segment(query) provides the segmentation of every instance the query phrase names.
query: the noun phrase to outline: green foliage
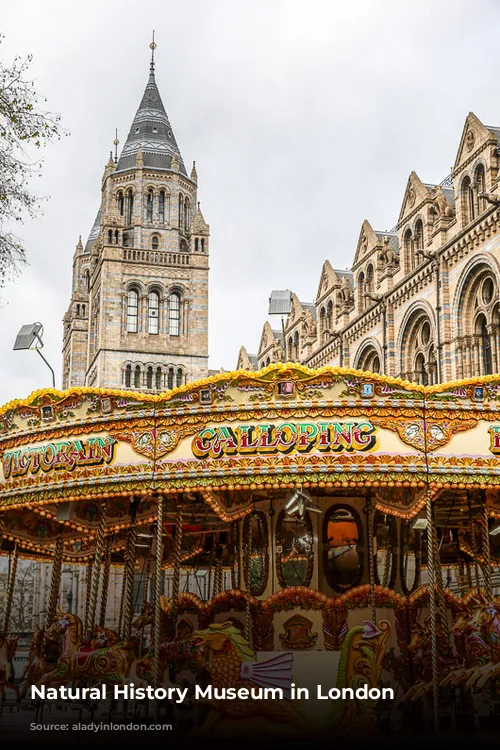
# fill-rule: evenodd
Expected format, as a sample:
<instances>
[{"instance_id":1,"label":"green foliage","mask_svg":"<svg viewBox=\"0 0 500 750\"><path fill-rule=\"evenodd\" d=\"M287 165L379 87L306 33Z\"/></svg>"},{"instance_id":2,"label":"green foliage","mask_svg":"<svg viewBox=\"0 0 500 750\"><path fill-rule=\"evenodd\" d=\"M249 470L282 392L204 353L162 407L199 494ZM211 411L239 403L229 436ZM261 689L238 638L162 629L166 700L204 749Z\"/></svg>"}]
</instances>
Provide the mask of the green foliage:
<instances>
[{"instance_id":1,"label":"green foliage","mask_svg":"<svg viewBox=\"0 0 500 750\"><path fill-rule=\"evenodd\" d=\"M34 84L27 76L32 60L31 55L24 59L16 55L11 65L7 67L0 59L0 287L4 285L7 277L18 272L20 268L26 261L26 253L22 242L9 228L16 222L22 222L26 216L35 217L40 208L40 199L31 191L30 182L33 177L40 174L42 161L31 161L29 153L41 148L54 138L59 139L63 131L60 125L60 117L44 110L43 105L47 101L37 95ZM4 40L0 34L0 43Z\"/></svg>"}]
</instances>

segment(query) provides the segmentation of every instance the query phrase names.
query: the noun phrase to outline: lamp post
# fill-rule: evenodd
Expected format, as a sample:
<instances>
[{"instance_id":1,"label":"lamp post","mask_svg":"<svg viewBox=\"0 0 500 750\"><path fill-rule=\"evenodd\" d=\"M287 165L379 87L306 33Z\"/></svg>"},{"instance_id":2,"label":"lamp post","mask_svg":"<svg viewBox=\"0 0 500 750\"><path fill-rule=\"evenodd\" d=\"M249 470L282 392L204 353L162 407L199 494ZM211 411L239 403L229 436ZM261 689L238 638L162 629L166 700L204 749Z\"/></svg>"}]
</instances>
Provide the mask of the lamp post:
<instances>
[{"instance_id":1,"label":"lamp post","mask_svg":"<svg viewBox=\"0 0 500 750\"><path fill-rule=\"evenodd\" d=\"M292 306L292 292L289 290L273 290L269 299L269 316L276 315L280 315L281 319L283 340L284 360L286 362L290 353L287 352L284 317L290 314Z\"/></svg>"},{"instance_id":2,"label":"lamp post","mask_svg":"<svg viewBox=\"0 0 500 750\"><path fill-rule=\"evenodd\" d=\"M41 323L37 322L32 324L23 325L17 335L14 345L13 350L35 350L40 356L50 370L52 377L52 387L55 388L55 374L52 367L42 353L43 343L42 337L43 333L43 327Z\"/></svg>"}]
</instances>

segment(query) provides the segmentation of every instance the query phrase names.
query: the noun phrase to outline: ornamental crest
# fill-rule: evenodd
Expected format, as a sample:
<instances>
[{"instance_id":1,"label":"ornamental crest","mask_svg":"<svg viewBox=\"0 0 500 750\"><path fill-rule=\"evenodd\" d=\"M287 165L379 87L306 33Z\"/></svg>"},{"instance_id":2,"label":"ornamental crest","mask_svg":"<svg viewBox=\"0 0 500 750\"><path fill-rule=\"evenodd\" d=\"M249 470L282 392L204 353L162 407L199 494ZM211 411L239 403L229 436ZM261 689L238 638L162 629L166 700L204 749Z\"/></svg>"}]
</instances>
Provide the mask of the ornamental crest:
<instances>
[{"instance_id":1,"label":"ornamental crest","mask_svg":"<svg viewBox=\"0 0 500 750\"><path fill-rule=\"evenodd\" d=\"M180 436L176 429L168 428L161 428L159 429L154 428L145 430L133 430L128 433L121 434L117 437L130 443L135 452L152 460L159 459L171 452L178 444Z\"/></svg>"}]
</instances>

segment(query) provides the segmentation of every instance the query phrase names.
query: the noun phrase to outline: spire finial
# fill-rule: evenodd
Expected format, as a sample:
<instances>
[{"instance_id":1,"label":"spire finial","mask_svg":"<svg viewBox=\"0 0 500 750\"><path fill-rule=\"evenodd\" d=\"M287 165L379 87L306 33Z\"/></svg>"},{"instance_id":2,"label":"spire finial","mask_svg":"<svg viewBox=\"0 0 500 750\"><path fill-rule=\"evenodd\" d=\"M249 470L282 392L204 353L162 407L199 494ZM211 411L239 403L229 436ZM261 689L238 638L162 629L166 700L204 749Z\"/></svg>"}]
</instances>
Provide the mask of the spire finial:
<instances>
[{"instance_id":1,"label":"spire finial","mask_svg":"<svg viewBox=\"0 0 500 750\"><path fill-rule=\"evenodd\" d=\"M117 153L117 149L119 144L118 133L117 129L115 129L115 138L113 142L115 147L115 153L114 158L115 164L116 164L118 160Z\"/></svg>"},{"instance_id":2,"label":"spire finial","mask_svg":"<svg viewBox=\"0 0 500 750\"><path fill-rule=\"evenodd\" d=\"M155 49L157 48L157 44L155 42L155 32L153 29L152 36L152 40L150 44L151 51L150 76L150 82L154 82L155 66L154 57Z\"/></svg>"}]
</instances>

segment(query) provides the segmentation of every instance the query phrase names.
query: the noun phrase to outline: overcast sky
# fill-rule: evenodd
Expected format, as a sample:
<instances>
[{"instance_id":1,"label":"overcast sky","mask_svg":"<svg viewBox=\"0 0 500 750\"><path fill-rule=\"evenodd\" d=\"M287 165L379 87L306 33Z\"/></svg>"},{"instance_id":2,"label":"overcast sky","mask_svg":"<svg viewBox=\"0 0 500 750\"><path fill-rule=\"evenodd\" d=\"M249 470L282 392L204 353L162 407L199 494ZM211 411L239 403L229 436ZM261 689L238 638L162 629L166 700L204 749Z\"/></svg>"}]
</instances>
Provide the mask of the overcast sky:
<instances>
[{"instance_id":1,"label":"overcast sky","mask_svg":"<svg viewBox=\"0 0 500 750\"><path fill-rule=\"evenodd\" d=\"M377 229L390 229L397 221L407 178L413 168L425 182L439 182L451 171L466 114L473 110L486 125L500 125L498 42L500 3L495 0L394 0L183 0L150 0L146 3L106 0L75 3L64 0L3 0L0 28L5 37L0 54L6 64L16 54L35 56L32 69L38 91L49 99L49 108L61 114L70 136L46 148L43 177L34 182L38 194L48 198L42 216L22 227L30 265L0 293L0 402L27 395L33 390L50 384L50 375L34 352L12 352L14 338L21 324L40 320L45 326L45 353L54 365L60 386L62 318L69 301L73 252L80 233L85 243L99 205L101 177L117 127L122 146L148 79L150 30L156 29L157 82L186 165L196 159L201 207L211 227L210 324L210 368L234 369L240 344L256 353L271 288L292 288L304 302L315 298L323 261L328 258L337 269L350 265L364 217Z\"/></svg>"}]
</instances>

